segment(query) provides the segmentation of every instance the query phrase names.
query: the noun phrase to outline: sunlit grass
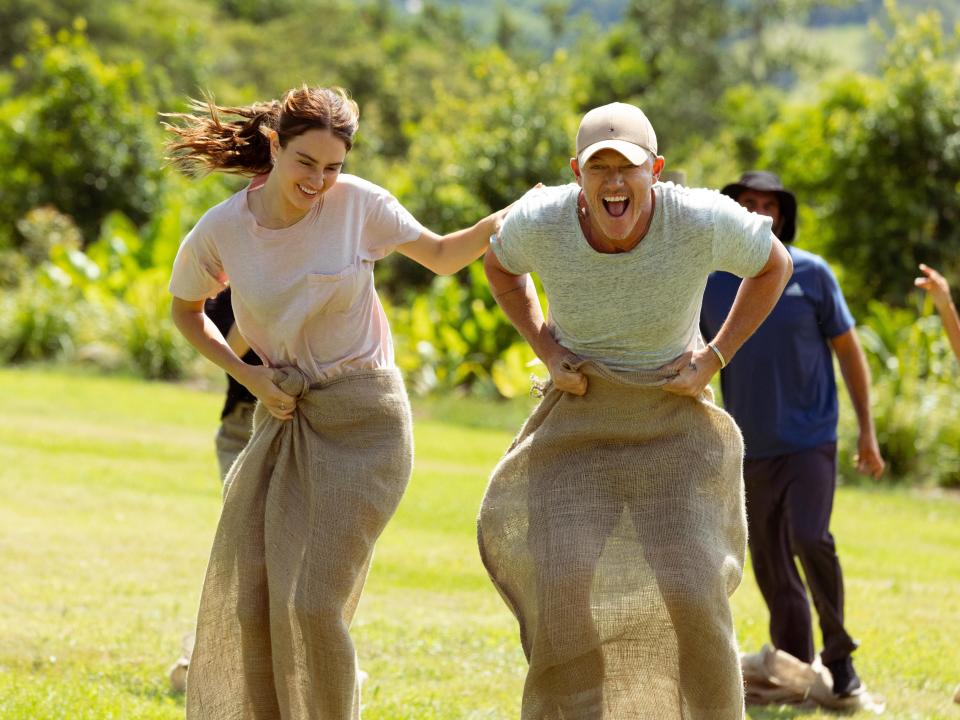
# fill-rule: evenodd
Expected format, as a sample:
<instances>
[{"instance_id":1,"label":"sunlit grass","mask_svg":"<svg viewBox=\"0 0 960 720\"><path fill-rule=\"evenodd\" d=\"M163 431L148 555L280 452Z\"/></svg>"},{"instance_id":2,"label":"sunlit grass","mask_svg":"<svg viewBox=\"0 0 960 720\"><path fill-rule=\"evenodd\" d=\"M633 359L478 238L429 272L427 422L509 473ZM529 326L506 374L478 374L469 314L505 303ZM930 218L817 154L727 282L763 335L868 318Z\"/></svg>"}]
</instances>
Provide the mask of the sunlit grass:
<instances>
[{"instance_id":1,"label":"sunlit grass","mask_svg":"<svg viewBox=\"0 0 960 720\"><path fill-rule=\"evenodd\" d=\"M0 716L3 720L181 718L184 698L168 689L166 671L179 652L181 635L190 631L221 497L212 442L220 401L218 394L168 385L78 375L56 370L0 371L0 663ZM514 621L487 580L476 551L475 518L488 473L507 445L522 408L465 401L418 403L416 472L399 511L380 542L353 633L369 680L364 691L366 720L492 718L518 718L524 667ZM925 497L900 491L840 490L834 526L846 570L849 626L862 643L857 665L870 686L887 698L890 718L957 718L950 696L960 677L960 503L950 497ZM742 647L756 650L765 640L766 615L750 575L733 600ZM798 710L751 710L750 718L793 717Z\"/></svg>"}]
</instances>

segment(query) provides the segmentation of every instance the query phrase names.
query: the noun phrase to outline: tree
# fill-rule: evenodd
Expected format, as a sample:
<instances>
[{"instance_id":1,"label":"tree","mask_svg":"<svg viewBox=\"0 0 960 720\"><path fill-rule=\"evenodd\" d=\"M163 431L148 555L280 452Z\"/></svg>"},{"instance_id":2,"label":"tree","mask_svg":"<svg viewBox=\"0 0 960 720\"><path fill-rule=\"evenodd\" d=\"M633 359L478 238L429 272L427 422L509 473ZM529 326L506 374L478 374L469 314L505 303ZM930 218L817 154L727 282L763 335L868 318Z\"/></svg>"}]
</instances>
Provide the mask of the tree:
<instances>
[{"instance_id":1,"label":"tree","mask_svg":"<svg viewBox=\"0 0 960 720\"><path fill-rule=\"evenodd\" d=\"M645 110L656 128L661 147L675 158L694 152L723 127L721 100L727 89L743 83L758 87L770 82L789 80L791 69L812 60L801 48L770 42L767 35L776 27L788 21L803 21L814 3L810 0L768 0L758 3L744 3L731 0L655 2L648 0L629 1L624 20L602 35L585 37L578 47L575 73L578 78L580 109L584 110L616 100L635 103Z\"/></svg>"},{"instance_id":2,"label":"tree","mask_svg":"<svg viewBox=\"0 0 960 720\"><path fill-rule=\"evenodd\" d=\"M0 103L0 161L5 171L0 177L0 235L0 244L11 243L10 227L30 209L48 204L73 217L87 241L96 236L101 220L110 212L118 209L139 225L146 221L154 210L159 180L159 154L153 113L133 98L144 96L141 65L114 66L105 64L87 42L82 21L71 31L61 30L54 37L40 30L28 55L13 58L13 85L23 91Z\"/></svg>"},{"instance_id":3,"label":"tree","mask_svg":"<svg viewBox=\"0 0 960 720\"><path fill-rule=\"evenodd\" d=\"M501 50L493 48L475 55L470 65L471 84L455 91L441 91L414 135L407 160L397 169L390 185L400 199L425 225L443 232L470 225L487 214L516 200L538 182L553 184L572 180L568 162L573 153L578 119L571 106L567 64L561 57L534 70L523 71ZM408 262L402 266L405 273L414 274Z\"/></svg>"},{"instance_id":4,"label":"tree","mask_svg":"<svg viewBox=\"0 0 960 720\"><path fill-rule=\"evenodd\" d=\"M917 262L927 262L960 279L960 104L959 62L960 34L944 37L939 16L930 12L909 21L890 4L893 34L888 43L880 79L852 74L829 86L820 101L787 109L781 121L774 123L761 141L763 165L780 170L785 183L799 192L801 203L813 207L806 226L801 228L800 242L812 238L828 256L840 262L845 269L844 282L855 307L864 307L870 298L902 304L910 292Z\"/></svg>"}]
</instances>

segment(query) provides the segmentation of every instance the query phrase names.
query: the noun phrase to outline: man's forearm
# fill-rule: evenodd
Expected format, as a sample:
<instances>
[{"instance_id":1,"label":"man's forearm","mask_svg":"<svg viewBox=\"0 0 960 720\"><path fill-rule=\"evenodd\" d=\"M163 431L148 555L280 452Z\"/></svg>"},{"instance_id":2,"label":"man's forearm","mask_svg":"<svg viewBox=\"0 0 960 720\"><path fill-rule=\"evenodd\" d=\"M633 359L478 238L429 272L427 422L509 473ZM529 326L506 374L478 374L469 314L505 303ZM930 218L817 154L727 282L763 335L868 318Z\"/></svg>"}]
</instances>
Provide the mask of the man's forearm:
<instances>
[{"instance_id":1,"label":"man's forearm","mask_svg":"<svg viewBox=\"0 0 960 720\"><path fill-rule=\"evenodd\" d=\"M509 286L502 285L498 288L491 282L496 301L506 316L540 359L547 365L550 357L561 349L549 329L533 282L528 275L518 277L515 285Z\"/></svg>"},{"instance_id":2,"label":"man's forearm","mask_svg":"<svg viewBox=\"0 0 960 720\"><path fill-rule=\"evenodd\" d=\"M551 358L560 352L567 353L554 338L545 320L535 286L529 275L515 275L505 271L491 251L484 260L484 269L493 294L502 311L541 360L548 366Z\"/></svg>"},{"instance_id":3,"label":"man's forearm","mask_svg":"<svg viewBox=\"0 0 960 720\"><path fill-rule=\"evenodd\" d=\"M756 330L775 306L792 272L792 260L780 242L775 240L767 263L758 276L743 279L728 316L717 334L711 341L728 363L744 343Z\"/></svg>"}]
</instances>

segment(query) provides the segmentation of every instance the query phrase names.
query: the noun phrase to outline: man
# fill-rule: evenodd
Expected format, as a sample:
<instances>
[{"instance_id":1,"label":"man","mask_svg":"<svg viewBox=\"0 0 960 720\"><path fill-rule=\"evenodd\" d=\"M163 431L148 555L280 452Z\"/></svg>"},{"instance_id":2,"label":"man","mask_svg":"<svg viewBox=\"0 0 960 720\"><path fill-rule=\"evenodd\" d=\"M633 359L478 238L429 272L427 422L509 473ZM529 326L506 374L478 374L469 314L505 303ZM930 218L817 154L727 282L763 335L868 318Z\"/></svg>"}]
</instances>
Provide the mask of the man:
<instances>
[{"instance_id":1,"label":"man","mask_svg":"<svg viewBox=\"0 0 960 720\"><path fill-rule=\"evenodd\" d=\"M749 213L719 193L657 182L664 165L650 121L636 106L615 103L589 111L581 122L571 166L577 184L532 190L514 206L485 260L486 274L501 308L548 368L551 377L543 399L492 476L477 523L481 554L492 579L520 623L521 640L530 665L523 700L523 720L668 719L740 720L743 715L742 684L728 599L739 582L746 543L741 474L743 444L734 422L705 396L710 378L741 346L774 305L790 274L790 256L772 234L770 220ZM698 328L699 305L709 272L723 268L744 277L736 308L709 347L702 345ZM550 322L544 318L529 272L539 274L550 306Z\"/></svg>"},{"instance_id":2,"label":"man","mask_svg":"<svg viewBox=\"0 0 960 720\"><path fill-rule=\"evenodd\" d=\"M808 663L815 659L811 617L806 591L793 558L799 558L819 616L824 646L820 659L831 672L837 697L848 697L862 688L850 655L858 647L844 626L844 596L841 570L829 524L836 484L836 453L838 405L831 351L835 352L859 422L857 469L878 478L884 470L870 412L868 366L854 329L854 323L836 279L823 259L792 246L796 227L796 199L772 172L752 171L721 190L749 210L771 218L775 234L787 245L795 269L790 283L766 321L742 347L736 360L720 373L725 406L743 430L746 459L744 469L750 550L756 578L770 612L770 631L773 645ZM737 279L725 273L715 273L709 279L702 309L701 325L705 338L721 332L737 291Z\"/></svg>"}]
</instances>

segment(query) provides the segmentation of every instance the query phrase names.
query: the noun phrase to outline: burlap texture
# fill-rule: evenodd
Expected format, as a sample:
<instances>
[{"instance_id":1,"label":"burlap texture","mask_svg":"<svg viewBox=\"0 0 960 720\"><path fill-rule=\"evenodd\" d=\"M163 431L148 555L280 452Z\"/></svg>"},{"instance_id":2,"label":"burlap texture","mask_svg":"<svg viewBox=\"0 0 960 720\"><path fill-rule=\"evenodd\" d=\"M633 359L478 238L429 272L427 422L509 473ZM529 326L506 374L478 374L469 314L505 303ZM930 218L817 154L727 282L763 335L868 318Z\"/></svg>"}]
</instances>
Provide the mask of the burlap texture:
<instances>
[{"instance_id":1,"label":"burlap texture","mask_svg":"<svg viewBox=\"0 0 960 720\"><path fill-rule=\"evenodd\" d=\"M226 478L233 463L247 444L251 436L255 404L243 400L236 402L232 410L226 415L221 418L221 423L215 437L215 445L218 462L221 474L221 480L225 482Z\"/></svg>"},{"instance_id":2,"label":"burlap texture","mask_svg":"<svg viewBox=\"0 0 960 720\"><path fill-rule=\"evenodd\" d=\"M365 580L375 542L400 501L412 468L412 440L409 404L398 370L389 369L354 372L310 387L300 372L290 368L276 372L275 381L285 392L300 398L292 421L279 422L258 405L252 438L230 471L223 508L204 583L199 612L196 643L187 678L187 718L193 720L357 720L360 706L355 652L348 630Z\"/></svg>"},{"instance_id":3,"label":"burlap texture","mask_svg":"<svg viewBox=\"0 0 960 720\"><path fill-rule=\"evenodd\" d=\"M529 662L521 720L740 720L743 716L743 685L728 599L741 580L746 543L742 472L743 442L733 419L709 400L672 395L659 388L666 378L656 371L614 372L592 361L573 365L588 376L589 389L583 398L561 393L548 384L543 398L492 475L479 514L478 531L481 554L491 578L519 622L522 646Z\"/></svg>"}]
</instances>

